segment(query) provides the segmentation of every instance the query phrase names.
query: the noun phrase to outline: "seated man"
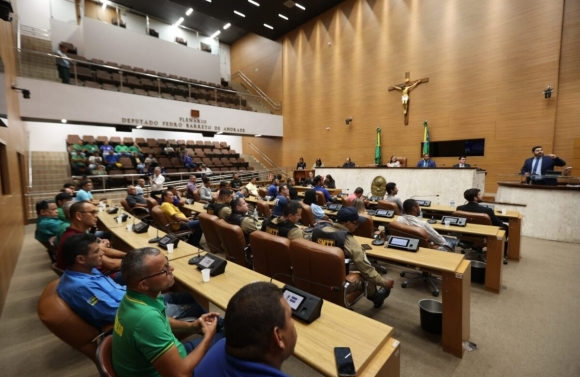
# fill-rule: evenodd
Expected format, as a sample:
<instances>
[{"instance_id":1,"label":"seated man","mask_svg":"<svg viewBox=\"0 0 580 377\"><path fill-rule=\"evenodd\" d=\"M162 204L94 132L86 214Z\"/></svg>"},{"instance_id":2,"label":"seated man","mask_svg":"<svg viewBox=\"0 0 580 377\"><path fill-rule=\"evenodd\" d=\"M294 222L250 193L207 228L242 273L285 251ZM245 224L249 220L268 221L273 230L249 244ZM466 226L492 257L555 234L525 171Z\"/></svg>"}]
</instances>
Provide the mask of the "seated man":
<instances>
[{"instance_id":1,"label":"seated man","mask_svg":"<svg viewBox=\"0 0 580 377\"><path fill-rule=\"evenodd\" d=\"M314 186L315 191L319 191L323 193L327 202L331 202L332 200L331 196L324 186L322 184L323 178L319 175L317 175L314 179Z\"/></svg>"},{"instance_id":2,"label":"seated man","mask_svg":"<svg viewBox=\"0 0 580 377\"><path fill-rule=\"evenodd\" d=\"M477 188L473 188L465 191L464 193L464 197L468 202L467 204L457 207L457 211L461 211L479 213L483 213L487 214L490 218L492 225L497 226L505 230L507 235L508 226L501 221L494 213L493 209L479 205L479 203L483 201L482 199L481 190Z\"/></svg>"},{"instance_id":3,"label":"seated man","mask_svg":"<svg viewBox=\"0 0 580 377\"><path fill-rule=\"evenodd\" d=\"M58 230L63 221L58 218L58 212L56 203L48 200L41 200L36 203L36 210L38 217L37 225L35 233L35 238L42 243L48 243L50 238L57 235Z\"/></svg>"},{"instance_id":4,"label":"seated man","mask_svg":"<svg viewBox=\"0 0 580 377\"><path fill-rule=\"evenodd\" d=\"M202 230L198 220L194 220L190 217L186 217L173 203L174 199L173 193L169 190L167 190L162 192L163 203L161 205L161 209L168 221L173 223L171 227L173 231L186 230L192 230L193 232L187 242L195 247L199 247L199 243L202 236Z\"/></svg>"},{"instance_id":5,"label":"seated man","mask_svg":"<svg viewBox=\"0 0 580 377\"><path fill-rule=\"evenodd\" d=\"M167 185L167 190L172 192L173 196L173 204L178 207L182 207L186 204L185 199L181 198L180 194L176 187L177 186L173 186ZM158 201L160 205L164 202L163 197L159 197Z\"/></svg>"},{"instance_id":6,"label":"seated man","mask_svg":"<svg viewBox=\"0 0 580 377\"><path fill-rule=\"evenodd\" d=\"M212 174L212 170L204 164L202 162L201 166L200 171L207 176L210 176Z\"/></svg>"},{"instance_id":7,"label":"seated man","mask_svg":"<svg viewBox=\"0 0 580 377\"><path fill-rule=\"evenodd\" d=\"M103 158L106 166L106 170L117 169L117 165L116 165L119 161L120 160L119 156L115 154L113 150L109 150L108 153L103 155Z\"/></svg>"},{"instance_id":8,"label":"seated man","mask_svg":"<svg viewBox=\"0 0 580 377\"><path fill-rule=\"evenodd\" d=\"M83 147L87 150L87 153L91 155L92 155L96 152L99 153L99 149L98 145L96 145L94 140L90 141L89 140L88 144Z\"/></svg>"},{"instance_id":9,"label":"seated man","mask_svg":"<svg viewBox=\"0 0 580 377\"><path fill-rule=\"evenodd\" d=\"M130 151L129 150L128 146L125 145L123 141L121 141L115 148L115 153L116 151L117 155L125 157L131 157L132 155Z\"/></svg>"},{"instance_id":10,"label":"seated man","mask_svg":"<svg viewBox=\"0 0 580 377\"><path fill-rule=\"evenodd\" d=\"M460 156L458 159L458 163L453 165L453 168L471 168L470 164L467 164L466 161L466 157L464 156Z\"/></svg>"},{"instance_id":11,"label":"seated man","mask_svg":"<svg viewBox=\"0 0 580 377\"><path fill-rule=\"evenodd\" d=\"M203 178L202 176L202 185L199 190L200 190L200 200L203 201L210 202L213 200L212 195L211 187L211 183L209 178L204 176Z\"/></svg>"},{"instance_id":12,"label":"seated man","mask_svg":"<svg viewBox=\"0 0 580 377\"><path fill-rule=\"evenodd\" d=\"M197 165L193 162L192 158L186 153L188 152L184 150L180 155L179 160L180 158L180 162L185 166L183 167L187 168L189 172L190 170L191 169L197 169Z\"/></svg>"},{"instance_id":13,"label":"seated man","mask_svg":"<svg viewBox=\"0 0 580 377\"><path fill-rule=\"evenodd\" d=\"M310 186L314 185L314 177L313 172L309 172L308 175L308 177L302 182L303 186Z\"/></svg>"},{"instance_id":14,"label":"seated man","mask_svg":"<svg viewBox=\"0 0 580 377\"><path fill-rule=\"evenodd\" d=\"M247 285L240 289L228 302L225 319L225 338L216 343L195 369L195 376L227 377L232 376L256 376L289 377L284 373L280 371L282 364L289 356L293 354L297 339L297 334L292 317L292 310L282 295L281 290L273 284L265 282L256 282Z\"/></svg>"},{"instance_id":15,"label":"seated man","mask_svg":"<svg viewBox=\"0 0 580 377\"><path fill-rule=\"evenodd\" d=\"M85 154L86 153L80 152L82 151L73 150L71 153L71 161L73 170L72 174L78 175L85 174L87 170L87 164L88 160Z\"/></svg>"},{"instance_id":16,"label":"seated man","mask_svg":"<svg viewBox=\"0 0 580 377\"><path fill-rule=\"evenodd\" d=\"M325 214L323 209L317 203L317 199L316 192L313 188L305 191L303 203L311 206L311 209L313 213L315 220L329 220L329 217Z\"/></svg>"},{"instance_id":17,"label":"seated man","mask_svg":"<svg viewBox=\"0 0 580 377\"><path fill-rule=\"evenodd\" d=\"M70 201L73 201L73 196L69 193L65 192L61 192L55 196L55 202L58 208L57 210L58 212L58 217L61 221L65 221L66 219L62 208L64 204Z\"/></svg>"},{"instance_id":18,"label":"seated man","mask_svg":"<svg viewBox=\"0 0 580 377\"><path fill-rule=\"evenodd\" d=\"M192 305L198 308L193 316L200 318L191 324L186 322L169 319L163 296L159 294L174 285L173 268L165 256L156 248L147 247L130 251L123 261L122 272L127 282L127 291L120 304L115 318L112 345L112 365L118 377L133 376L191 376L195 368L213 343L223 338L223 332L216 333L219 318L217 313L208 313L196 303ZM182 343L172 334L180 331L201 332L204 336Z\"/></svg>"},{"instance_id":19,"label":"seated man","mask_svg":"<svg viewBox=\"0 0 580 377\"><path fill-rule=\"evenodd\" d=\"M232 211L230 215L225 219L227 223L240 226L244 234L247 244L249 244L249 235L254 231L258 230L257 225L257 221L249 212L248 205L244 198L237 197L233 200L232 205Z\"/></svg>"},{"instance_id":20,"label":"seated man","mask_svg":"<svg viewBox=\"0 0 580 377\"><path fill-rule=\"evenodd\" d=\"M299 238L303 238L303 232L295 224L301 219L302 207L299 201L289 201L284 208L284 211L282 216L278 218L270 218L265 220L262 225L261 230L271 234L287 238L291 240Z\"/></svg>"},{"instance_id":21,"label":"seated man","mask_svg":"<svg viewBox=\"0 0 580 377\"><path fill-rule=\"evenodd\" d=\"M396 203L400 214L403 214L403 204L400 199L395 197L398 192L398 189L395 182L388 182L386 186L386 191L387 195L384 198L384 200Z\"/></svg>"},{"instance_id":22,"label":"seated man","mask_svg":"<svg viewBox=\"0 0 580 377\"><path fill-rule=\"evenodd\" d=\"M99 201L93 199L93 196L91 191L93 187L93 185L92 181L87 179L87 180L82 181L80 184L81 189L77 191L76 200L77 201L81 202L85 201L90 202L95 205L99 205Z\"/></svg>"},{"instance_id":23,"label":"seated man","mask_svg":"<svg viewBox=\"0 0 580 377\"><path fill-rule=\"evenodd\" d=\"M348 197L352 203L355 199L361 198L364 192L363 188L359 187L358 187L354 190L355 191L348 196Z\"/></svg>"},{"instance_id":24,"label":"seated man","mask_svg":"<svg viewBox=\"0 0 580 377\"><path fill-rule=\"evenodd\" d=\"M137 186L135 186L137 193L137 195L142 196L144 195L144 191L145 187L146 184L144 178L143 180L142 178L138 180L138 182Z\"/></svg>"},{"instance_id":25,"label":"seated man","mask_svg":"<svg viewBox=\"0 0 580 377\"><path fill-rule=\"evenodd\" d=\"M430 159L430 155L427 153L426 152L423 156L423 159L418 162L416 167L419 168L436 168L436 162Z\"/></svg>"},{"instance_id":26,"label":"seated man","mask_svg":"<svg viewBox=\"0 0 580 377\"><path fill-rule=\"evenodd\" d=\"M256 177L252 177L250 180L250 182L245 186L248 190L250 194L251 195L255 197L259 197L258 187L256 185L257 179Z\"/></svg>"},{"instance_id":27,"label":"seated man","mask_svg":"<svg viewBox=\"0 0 580 377\"><path fill-rule=\"evenodd\" d=\"M113 147L109 145L108 141L104 141L100 148L99 148L101 152L103 157L104 157L110 153L112 151L114 154L114 149Z\"/></svg>"},{"instance_id":28,"label":"seated man","mask_svg":"<svg viewBox=\"0 0 580 377\"><path fill-rule=\"evenodd\" d=\"M245 198L249 197L249 193L248 189L245 186L240 189L240 190L235 193L234 198Z\"/></svg>"},{"instance_id":29,"label":"seated man","mask_svg":"<svg viewBox=\"0 0 580 377\"><path fill-rule=\"evenodd\" d=\"M77 202L74 201L65 202L61 209L63 213L64 219L60 226L59 226L54 243L54 245L58 246L62 237L62 236L65 232L70 226L70 209L73 204Z\"/></svg>"},{"instance_id":30,"label":"seated man","mask_svg":"<svg viewBox=\"0 0 580 377\"><path fill-rule=\"evenodd\" d=\"M278 191L279 181L277 178L273 178L271 185L268 188L268 193L267 195L272 198L274 198L278 195Z\"/></svg>"},{"instance_id":31,"label":"seated man","mask_svg":"<svg viewBox=\"0 0 580 377\"><path fill-rule=\"evenodd\" d=\"M187 184L186 189L186 198L189 199L193 200L195 199L195 195L198 190L196 182L197 179L195 175L191 175Z\"/></svg>"},{"instance_id":32,"label":"seated man","mask_svg":"<svg viewBox=\"0 0 580 377\"><path fill-rule=\"evenodd\" d=\"M350 258L354 264L355 268L368 283L367 288L367 298L373 302L375 308L380 308L383 304L384 300L390 295L390 291L394 286L394 282L391 278L384 279L370 263L363 248L354 237L353 234L360 223L366 221L366 217L359 216L355 207L342 207L337 214L337 222L331 226L327 226L323 228L315 228L312 234L312 241L327 246L335 246L341 248L345 254L345 258Z\"/></svg>"},{"instance_id":33,"label":"seated man","mask_svg":"<svg viewBox=\"0 0 580 377\"><path fill-rule=\"evenodd\" d=\"M289 199L292 200L298 200L298 191L294 188L295 184L295 182L294 178L288 178L287 183L287 184L289 191Z\"/></svg>"},{"instance_id":34,"label":"seated man","mask_svg":"<svg viewBox=\"0 0 580 377\"><path fill-rule=\"evenodd\" d=\"M239 189L243 186L243 182L242 181L239 177L239 175L238 173L234 173L233 178L230 183L230 187L234 190L238 190Z\"/></svg>"},{"instance_id":35,"label":"seated man","mask_svg":"<svg viewBox=\"0 0 580 377\"><path fill-rule=\"evenodd\" d=\"M209 204L207 208L207 213L212 214L216 216L221 219L225 219L231 214L232 210L230 205L232 198L232 191L226 188L220 190L218 196L214 202Z\"/></svg>"},{"instance_id":36,"label":"seated man","mask_svg":"<svg viewBox=\"0 0 580 377\"><path fill-rule=\"evenodd\" d=\"M345 161L345 162L342 167L345 168L355 167L356 165L355 163L351 161L350 157L347 157Z\"/></svg>"},{"instance_id":37,"label":"seated man","mask_svg":"<svg viewBox=\"0 0 580 377\"><path fill-rule=\"evenodd\" d=\"M221 190L225 189L230 190L230 183L226 181L220 181L218 189L215 193L212 194L212 199L213 201L217 201L218 199L219 193L220 195Z\"/></svg>"},{"instance_id":38,"label":"seated man","mask_svg":"<svg viewBox=\"0 0 580 377\"><path fill-rule=\"evenodd\" d=\"M128 194L125 200L130 208L148 208L147 202L145 198L141 195L141 196L137 194L137 190L135 186L131 185L127 187L127 194Z\"/></svg>"},{"instance_id":39,"label":"seated man","mask_svg":"<svg viewBox=\"0 0 580 377\"><path fill-rule=\"evenodd\" d=\"M279 188L280 190L274 201L273 211L272 212L273 216L279 217L283 215L283 211L285 206L287 205L289 198L289 190L287 185L281 185Z\"/></svg>"},{"instance_id":40,"label":"seated man","mask_svg":"<svg viewBox=\"0 0 580 377\"><path fill-rule=\"evenodd\" d=\"M451 251L453 252L457 243L457 239L453 238L446 238L442 236L435 230L434 230L430 224L420 218L421 210L419 204L413 199L406 199L403 204L404 212L405 214L398 217L397 221L407 225L422 228L428 233L430 242L439 246L438 250Z\"/></svg>"}]
</instances>

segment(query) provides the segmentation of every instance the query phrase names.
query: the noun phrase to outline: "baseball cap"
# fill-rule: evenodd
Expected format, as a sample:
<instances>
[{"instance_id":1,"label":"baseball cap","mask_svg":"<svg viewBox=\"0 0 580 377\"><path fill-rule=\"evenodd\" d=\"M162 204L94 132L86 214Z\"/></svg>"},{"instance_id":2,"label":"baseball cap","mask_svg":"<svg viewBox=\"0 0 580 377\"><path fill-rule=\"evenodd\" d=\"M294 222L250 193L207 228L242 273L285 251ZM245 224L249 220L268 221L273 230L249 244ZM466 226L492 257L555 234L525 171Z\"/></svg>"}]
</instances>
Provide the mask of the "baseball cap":
<instances>
[{"instance_id":1,"label":"baseball cap","mask_svg":"<svg viewBox=\"0 0 580 377\"><path fill-rule=\"evenodd\" d=\"M338 211L337 216L338 223L339 222L345 222L350 221L352 222L357 221L360 223L366 222L366 218L359 215L355 207L344 207L344 206Z\"/></svg>"}]
</instances>

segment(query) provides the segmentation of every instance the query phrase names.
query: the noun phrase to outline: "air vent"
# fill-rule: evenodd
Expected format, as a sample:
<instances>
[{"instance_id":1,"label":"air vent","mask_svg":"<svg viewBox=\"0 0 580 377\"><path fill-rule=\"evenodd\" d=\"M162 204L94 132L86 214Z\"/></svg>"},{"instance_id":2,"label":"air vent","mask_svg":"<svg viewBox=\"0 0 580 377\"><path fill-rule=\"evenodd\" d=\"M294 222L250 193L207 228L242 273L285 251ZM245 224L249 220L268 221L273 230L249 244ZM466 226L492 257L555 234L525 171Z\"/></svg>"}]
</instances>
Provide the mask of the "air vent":
<instances>
[{"instance_id":1,"label":"air vent","mask_svg":"<svg viewBox=\"0 0 580 377\"><path fill-rule=\"evenodd\" d=\"M295 3L294 1L289 0L283 3L286 7L290 8L294 7Z\"/></svg>"}]
</instances>

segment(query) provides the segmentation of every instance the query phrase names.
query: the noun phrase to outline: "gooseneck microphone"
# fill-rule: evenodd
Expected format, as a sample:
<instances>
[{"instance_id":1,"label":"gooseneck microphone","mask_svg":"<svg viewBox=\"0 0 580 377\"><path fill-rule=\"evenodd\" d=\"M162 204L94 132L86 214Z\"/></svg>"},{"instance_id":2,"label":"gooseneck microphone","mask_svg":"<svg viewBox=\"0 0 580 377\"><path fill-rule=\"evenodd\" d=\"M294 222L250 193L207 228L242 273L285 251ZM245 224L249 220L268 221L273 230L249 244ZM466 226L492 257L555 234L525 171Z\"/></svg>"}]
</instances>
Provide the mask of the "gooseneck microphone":
<instances>
[{"instance_id":1,"label":"gooseneck microphone","mask_svg":"<svg viewBox=\"0 0 580 377\"><path fill-rule=\"evenodd\" d=\"M276 273L271 277L270 282L271 284L273 279L277 276L285 276L294 279L302 281L326 288L327 288L331 291L335 292L339 292L340 288L336 286L331 286L319 283L309 280L301 278L295 277L297 276L290 275L283 273Z\"/></svg>"}]
</instances>

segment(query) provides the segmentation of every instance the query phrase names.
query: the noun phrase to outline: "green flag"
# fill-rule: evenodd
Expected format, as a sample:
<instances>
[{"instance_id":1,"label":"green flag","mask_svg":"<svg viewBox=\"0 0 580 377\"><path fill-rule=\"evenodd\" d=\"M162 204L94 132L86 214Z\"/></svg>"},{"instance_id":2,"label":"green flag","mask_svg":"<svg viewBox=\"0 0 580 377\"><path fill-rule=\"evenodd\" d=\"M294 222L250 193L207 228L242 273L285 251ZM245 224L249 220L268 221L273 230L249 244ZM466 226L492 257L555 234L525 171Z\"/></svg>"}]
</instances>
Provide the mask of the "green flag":
<instances>
[{"instance_id":1,"label":"green flag","mask_svg":"<svg viewBox=\"0 0 580 377\"><path fill-rule=\"evenodd\" d=\"M380 142L381 129L379 128L376 129L377 135L376 140L375 159L375 164L380 165L381 163L381 140Z\"/></svg>"},{"instance_id":2,"label":"green flag","mask_svg":"<svg viewBox=\"0 0 580 377\"><path fill-rule=\"evenodd\" d=\"M425 120L423 125L424 127L423 149L423 155L429 153L429 139L430 141L429 133L428 124L426 120Z\"/></svg>"}]
</instances>

